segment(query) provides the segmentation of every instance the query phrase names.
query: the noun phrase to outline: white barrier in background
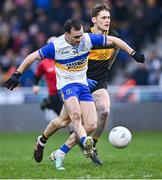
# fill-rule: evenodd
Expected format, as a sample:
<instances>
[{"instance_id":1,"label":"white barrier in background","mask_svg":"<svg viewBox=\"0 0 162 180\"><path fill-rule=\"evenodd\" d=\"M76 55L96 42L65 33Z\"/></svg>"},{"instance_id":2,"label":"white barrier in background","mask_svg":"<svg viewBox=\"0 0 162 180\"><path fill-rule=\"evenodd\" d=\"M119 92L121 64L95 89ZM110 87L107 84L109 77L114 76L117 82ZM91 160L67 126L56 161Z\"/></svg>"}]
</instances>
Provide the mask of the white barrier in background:
<instances>
[{"instance_id":1,"label":"white barrier in background","mask_svg":"<svg viewBox=\"0 0 162 180\"><path fill-rule=\"evenodd\" d=\"M145 102L162 102L162 87L158 86L144 86L126 87L124 88L120 86L108 86L108 91L110 95L112 101L117 102L130 102L134 103ZM11 91L8 90L4 88L0 88L0 105L15 104L33 103L37 103L41 101L43 98L48 96L48 91L46 87L41 87L39 92L38 95L36 95L32 92L32 88L16 88L15 90Z\"/></svg>"}]
</instances>

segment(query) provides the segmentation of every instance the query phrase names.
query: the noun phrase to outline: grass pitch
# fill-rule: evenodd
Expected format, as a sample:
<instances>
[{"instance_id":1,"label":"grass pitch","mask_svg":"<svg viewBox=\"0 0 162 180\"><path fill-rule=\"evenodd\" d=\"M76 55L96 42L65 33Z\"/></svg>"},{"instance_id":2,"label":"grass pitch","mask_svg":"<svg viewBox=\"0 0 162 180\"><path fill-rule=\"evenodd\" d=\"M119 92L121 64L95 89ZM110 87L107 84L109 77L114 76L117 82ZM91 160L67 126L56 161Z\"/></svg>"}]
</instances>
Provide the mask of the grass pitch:
<instances>
[{"instance_id":1,"label":"grass pitch","mask_svg":"<svg viewBox=\"0 0 162 180\"><path fill-rule=\"evenodd\" d=\"M52 163L48 159L50 153L61 145L62 145L65 140L68 136L68 133L59 132L52 136L49 140L45 149L44 158L42 162L38 164L32 159L34 146L35 146L35 138L40 134L8 134L0 133L0 179L5 178L9 179L14 178L24 179L33 178L37 178L41 179L45 178L54 179L60 179L58 178L67 179L77 178L82 179L95 179L114 178L119 179L130 178L128 179L136 178L153 179L151 178L162 179L162 133L133 133L133 139L131 144L127 148L123 149L116 149L111 146L108 142L106 133L102 136L97 146L101 157L104 161L103 165L99 167L92 164L90 160L85 158L82 154L80 150L77 146L72 150L68 154L65 159L65 171L56 171Z\"/></svg>"}]
</instances>

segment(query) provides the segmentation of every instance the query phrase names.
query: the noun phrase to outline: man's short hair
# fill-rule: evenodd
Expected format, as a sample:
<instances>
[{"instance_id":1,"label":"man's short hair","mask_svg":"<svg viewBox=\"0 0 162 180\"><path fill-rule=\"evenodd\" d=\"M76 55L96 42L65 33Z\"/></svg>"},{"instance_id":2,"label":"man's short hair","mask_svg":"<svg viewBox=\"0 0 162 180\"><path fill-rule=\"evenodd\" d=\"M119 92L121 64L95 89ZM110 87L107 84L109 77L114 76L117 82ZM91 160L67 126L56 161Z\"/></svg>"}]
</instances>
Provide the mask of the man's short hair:
<instances>
[{"instance_id":1,"label":"man's short hair","mask_svg":"<svg viewBox=\"0 0 162 180\"><path fill-rule=\"evenodd\" d=\"M75 30L80 30L83 24L81 20L75 19L70 19L66 21L64 25L64 31L68 33L70 32L73 27Z\"/></svg>"},{"instance_id":2,"label":"man's short hair","mask_svg":"<svg viewBox=\"0 0 162 180\"><path fill-rule=\"evenodd\" d=\"M100 12L104 10L109 11L110 11L110 7L105 3L100 3L102 4L96 4L92 9L91 13L91 17L96 17L99 13Z\"/></svg>"}]
</instances>

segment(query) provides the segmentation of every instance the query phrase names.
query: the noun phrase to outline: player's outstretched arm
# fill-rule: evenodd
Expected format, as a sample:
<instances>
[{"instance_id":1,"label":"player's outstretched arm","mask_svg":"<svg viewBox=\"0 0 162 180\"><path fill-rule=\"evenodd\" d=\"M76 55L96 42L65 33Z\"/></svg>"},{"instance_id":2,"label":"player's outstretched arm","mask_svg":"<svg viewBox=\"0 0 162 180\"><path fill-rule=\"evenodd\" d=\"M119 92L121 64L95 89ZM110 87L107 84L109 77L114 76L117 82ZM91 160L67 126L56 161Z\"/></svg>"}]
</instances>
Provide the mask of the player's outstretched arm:
<instances>
[{"instance_id":1,"label":"player's outstretched arm","mask_svg":"<svg viewBox=\"0 0 162 180\"><path fill-rule=\"evenodd\" d=\"M39 55L38 51L36 51L32 53L27 56L17 70L19 72L22 74L35 60L41 59L40 55Z\"/></svg>"},{"instance_id":2,"label":"player's outstretched arm","mask_svg":"<svg viewBox=\"0 0 162 180\"><path fill-rule=\"evenodd\" d=\"M20 77L23 72L36 60L40 59L40 55L39 55L38 51L36 51L27 56L19 67L11 76L5 83L4 85L7 89L12 90L19 84Z\"/></svg>"},{"instance_id":3,"label":"player's outstretched arm","mask_svg":"<svg viewBox=\"0 0 162 180\"><path fill-rule=\"evenodd\" d=\"M144 55L139 53L134 50L125 42L119 38L112 36L107 36L107 44L114 44L118 46L118 47L126 52L133 58L134 58L135 61L142 63L144 63L145 59Z\"/></svg>"}]
</instances>

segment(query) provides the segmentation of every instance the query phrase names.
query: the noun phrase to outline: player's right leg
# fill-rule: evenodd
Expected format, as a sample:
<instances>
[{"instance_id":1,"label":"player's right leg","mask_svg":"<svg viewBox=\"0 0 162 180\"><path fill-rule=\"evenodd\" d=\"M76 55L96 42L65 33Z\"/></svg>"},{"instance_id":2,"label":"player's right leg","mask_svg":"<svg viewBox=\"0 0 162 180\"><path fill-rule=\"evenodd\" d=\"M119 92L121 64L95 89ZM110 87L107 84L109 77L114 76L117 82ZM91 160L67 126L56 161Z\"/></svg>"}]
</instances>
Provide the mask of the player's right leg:
<instances>
[{"instance_id":1,"label":"player's right leg","mask_svg":"<svg viewBox=\"0 0 162 180\"><path fill-rule=\"evenodd\" d=\"M93 143L93 141L91 137L87 137L87 133L85 130L85 125L86 127L86 128L89 133L95 130L97 126L97 115L95 107L93 100L92 95L89 90L88 86L77 83L73 83L75 84L67 85L67 87L63 88L62 94L64 99L64 103L66 107L68 113L70 117L72 126L73 126L74 132L78 135L80 143L83 145L84 149L88 150L91 146ZM87 121L85 120L84 119L87 119ZM82 114L82 119L81 117ZM70 92L69 90L70 88ZM82 120L83 117L83 121ZM83 125L84 123L84 127Z\"/></svg>"},{"instance_id":2,"label":"player's right leg","mask_svg":"<svg viewBox=\"0 0 162 180\"><path fill-rule=\"evenodd\" d=\"M80 105L78 100L76 96L70 96L72 97L68 97L65 101L64 103L67 111L71 120L71 123L75 132L75 134L76 132L78 136L81 140L83 137L83 139L87 137L87 135L82 123L81 112Z\"/></svg>"},{"instance_id":3,"label":"player's right leg","mask_svg":"<svg viewBox=\"0 0 162 180\"><path fill-rule=\"evenodd\" d=\"M89 134L96 130L97 126L97 114L94 102L80 101L80 104L82 112L82 117L85 130L86 130L87 134ZM92 156L93 152L93 151L92 147L88 149L84 148L84 147L83 145L84 150L84 154L88 157L88 156Z\"/></svg>"},{"instance_id":4,"label":"player's right leg","mask_svg":"<svg viewBox=\"0 0 162 180\"><path fill-rule=\"evenodd\" d=\"M66 111L64 107L63 106L62 112L61 110L60 116L51 121L46 128L43 134L37 138L37 140L34 152L34 157L35 161L39 163L40 162L42 161L43 157L43 153L45 145L49 137L55 132L59 129L67 126L70 121L69 116Z\"/></svg>"}]
</instances>

